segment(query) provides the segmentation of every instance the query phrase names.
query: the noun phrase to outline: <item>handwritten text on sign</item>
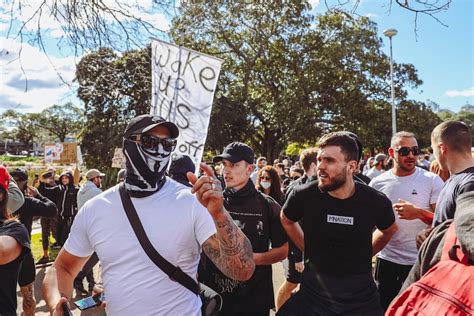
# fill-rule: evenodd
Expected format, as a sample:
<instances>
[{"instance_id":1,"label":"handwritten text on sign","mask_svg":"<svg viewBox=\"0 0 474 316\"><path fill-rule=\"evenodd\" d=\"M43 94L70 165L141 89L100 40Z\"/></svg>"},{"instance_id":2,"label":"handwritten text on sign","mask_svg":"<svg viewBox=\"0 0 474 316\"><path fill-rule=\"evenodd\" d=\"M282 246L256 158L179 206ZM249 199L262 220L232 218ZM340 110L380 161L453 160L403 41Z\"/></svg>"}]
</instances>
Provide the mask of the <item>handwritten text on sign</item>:
<instances>
[{"instance_id":1,"label":"handwritten text on sign","mask_svg":"<svg viewBox=\"0 0 474 316\"><path fill-rule=\"evenodd\" d=\"M177 146L177 152L191 157L196 165L201 161L208 128L214 94L221 66L223 60L168 43L157 40L152 40L152 105L151 114L160 116L175 123L179 127L180 133Z\"/></svg>"}]
</instances>

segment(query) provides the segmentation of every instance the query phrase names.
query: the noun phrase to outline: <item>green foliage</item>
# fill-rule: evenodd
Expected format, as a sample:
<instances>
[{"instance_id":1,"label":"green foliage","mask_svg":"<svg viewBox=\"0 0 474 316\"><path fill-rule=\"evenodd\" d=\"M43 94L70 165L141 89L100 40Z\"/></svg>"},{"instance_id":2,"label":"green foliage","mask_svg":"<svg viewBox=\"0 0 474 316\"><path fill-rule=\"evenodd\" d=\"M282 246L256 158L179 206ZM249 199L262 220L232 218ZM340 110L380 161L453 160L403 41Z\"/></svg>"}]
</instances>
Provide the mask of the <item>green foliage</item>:
<instances>
[{"instance_id":1,"label":"green foliage","mask_svg":"<svg viewBox=\"0 0 474 316\"><path fill-rule=\"evenodd\" d=\"M83 125L83 111L69 102L63 105L54 105L41 112L37 117L35 125L47 131L51 135L53 135L58 138L60 142L64 142L66 136L71 134L76 135L79 133Z\"/></svg>"},{"instance_id":2,"label":"green foliage","mask_svg":"<svg viewBox=\"0 0 474 316\"><path fill-rule=\"evenodd\" d=\"M121 147L122 141L122 135L127 123L132 117L149 112L151 105L151 77L150 48L127 52L120 56L116 54L110 49L103 48L98 51L87 55L81 59L76 69L76 76L79 84L78 97L85 103L85 121L83 131L81 135L82 141L83 158L88 168L98 168L107 174L113 171L110 167L115 147Z\"/></svg>"},{"instance_id":3,"label":"green foliage","mask_svg":"<svg viewBox=\"0 0 474 316\"><path fill-rule=\"evenodd\" d=\"M306 1L293 0L282 3L268 2L246 2L237 4L224 2L184 2L181 7L181 14L172 21L171 35L178 44L220 57L225 60L216 92L207 145L207 150L219 150L232 140L248 140L258 153L274 160L289 142L315 141L324 131L347 129L361 133L372 129L374 122L367 118L374 116L381 119L377 124L384 125L386 113L379 112L385 107L376 105L389 98L389 59L381 50L382 41L377 37L377 26L365 17L355 18L340 12L329 12L316 18L310 15ZM417 87L421 83L412 64L395 64L395 85L397 98L405 99L407 87ZM380 138L378 131L372 136ZM390 139L390 131L384 138Z\"/></svg>"},{"instance_id":4,"label":"green foliage","mask_svg":"<svg viewBox=\"0 0 474 316\"><path fill-rule=\"evenodd\" d=\"M37 113L28 113L24 114L11 109L2 113L1 117L6 125L14 126L14 130L13 130L6 136L10 136L13 139L19 140L29 146L32 146L34 141L38 135L38 131L36 127L36 123L38 115Z\"/></svg>"},{"instance_id":5,"label":"green foliage","mask_svg":"<svg viewBox=\"0 0 474 316\"><path fill-rule=\"evenodd\" d=\"M304 149L310 148L315 146L315 144L312 145L308 143L301 143L293 142L288 145L285 150L285 155L288 156L292 157L295 156L299 156Z\"/></svg>"}]
</instances>

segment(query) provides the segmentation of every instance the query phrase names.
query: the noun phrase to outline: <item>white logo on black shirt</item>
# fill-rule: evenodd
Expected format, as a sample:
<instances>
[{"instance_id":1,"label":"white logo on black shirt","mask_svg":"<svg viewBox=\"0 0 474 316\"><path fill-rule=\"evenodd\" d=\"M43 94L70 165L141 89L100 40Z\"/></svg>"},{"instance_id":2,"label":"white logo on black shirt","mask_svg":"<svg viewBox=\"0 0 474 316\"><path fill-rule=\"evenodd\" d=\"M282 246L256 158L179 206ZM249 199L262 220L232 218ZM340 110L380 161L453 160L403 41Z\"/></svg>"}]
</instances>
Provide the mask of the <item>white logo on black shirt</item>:
<instances>
[{"instance_id":1,"label":"white logo on black shirt","mask_svg":"<svg viewBox=\"0 0 474 316\"><path fill-rule=\"evenodd\" d=\"M353 220L354 222L354 218L353 217L349 217L333 215L328 214L327 217L327 222L330 223L340 224L349 225L354 225Z\"/></svg>"}]
</instances>

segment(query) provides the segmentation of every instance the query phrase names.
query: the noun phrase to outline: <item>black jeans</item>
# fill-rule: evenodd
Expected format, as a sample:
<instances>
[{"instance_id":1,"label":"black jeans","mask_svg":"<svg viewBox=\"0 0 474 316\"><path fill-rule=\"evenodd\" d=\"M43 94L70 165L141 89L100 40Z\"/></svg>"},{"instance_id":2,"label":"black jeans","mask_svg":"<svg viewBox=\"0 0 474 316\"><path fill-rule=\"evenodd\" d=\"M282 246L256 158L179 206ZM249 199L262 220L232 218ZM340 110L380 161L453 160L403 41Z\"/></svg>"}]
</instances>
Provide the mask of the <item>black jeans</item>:
<instances>
[{"instance_id":1,"label":"black jeans","mask_svg":"<svg viewBox=\"0 0 474 316\"><path fill-rule=\"evenodd\" d=\"M89 287L90 289L95 283L93 275L93 268L99 261L99 259L96 253L94 252L85 264L82 269L78 274L76 278L77 279L81 280L82 281L86 276Z\"/></svg>"},{"instance_id":2,"label":"black jeans","mask_svg":"<svg viewBox=\"0 0 474 316\"><path fill-rule=\"evenodd\" d=\"M376 261L375 274L375 278L378 284L379 291L381 304L383 309L386 311L391 302L398 294L413 265L403 265L391 262L377 257Z\"/></svg>"}]
</instances>

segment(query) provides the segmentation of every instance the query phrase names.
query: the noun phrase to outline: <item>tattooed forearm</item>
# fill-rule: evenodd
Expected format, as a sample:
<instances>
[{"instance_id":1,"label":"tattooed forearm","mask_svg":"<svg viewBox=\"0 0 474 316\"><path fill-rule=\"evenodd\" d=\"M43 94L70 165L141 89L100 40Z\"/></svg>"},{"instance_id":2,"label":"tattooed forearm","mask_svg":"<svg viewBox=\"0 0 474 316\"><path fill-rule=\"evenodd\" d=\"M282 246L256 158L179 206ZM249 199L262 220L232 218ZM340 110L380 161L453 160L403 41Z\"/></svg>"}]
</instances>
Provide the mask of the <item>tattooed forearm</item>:
<instances>
[{"instance_id":1,"label":"tattooed forearm","mask_svg":"<svg viewBox=\"0 0 474 316\"><path fill-rule=\"evenodd\" d=\"M36 302L33 291L33 283L32 283L28 285L20 288L22 295L23 301L22 305L23 307L23 311L25 316L35 316Z\"/></svg>"},{"instance_id":2,"label":"tattooed forearm","mask_svg":"<svg viewBox=\"0 0 474 316\"><path fill-rule=\"evenodd\" d=\"M208 239L203 245L203 251L225 275L232 279L244 281L249 279L253 273L255 266L253 255L252 247L249 240L235 224L229 214L226 211L223 220L216 220L217 233Z\"/></svg>"}]
</instances>

